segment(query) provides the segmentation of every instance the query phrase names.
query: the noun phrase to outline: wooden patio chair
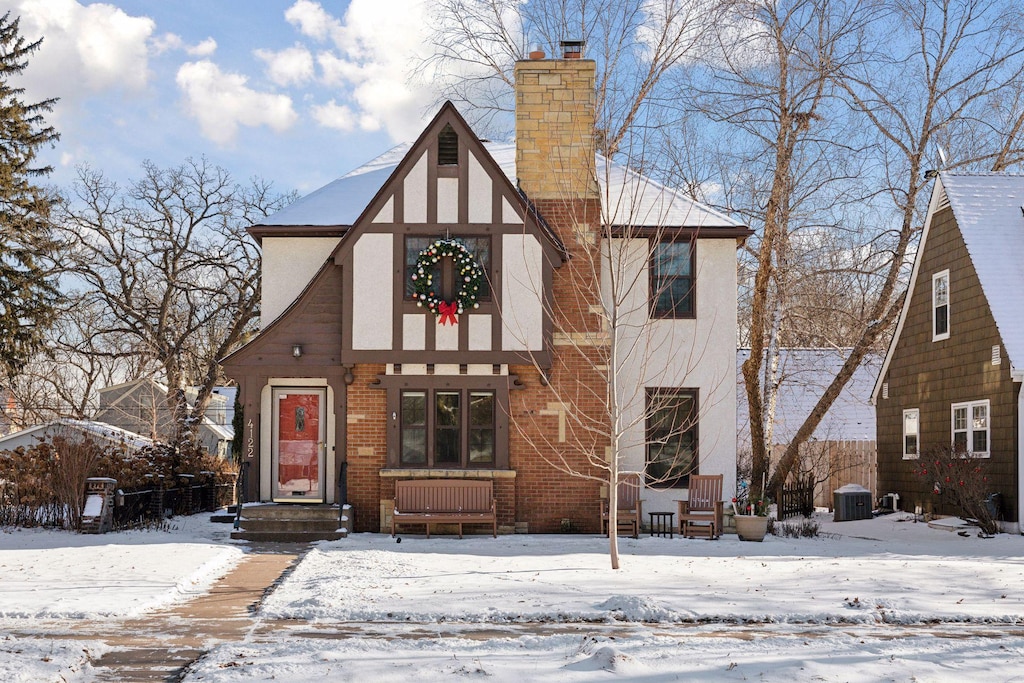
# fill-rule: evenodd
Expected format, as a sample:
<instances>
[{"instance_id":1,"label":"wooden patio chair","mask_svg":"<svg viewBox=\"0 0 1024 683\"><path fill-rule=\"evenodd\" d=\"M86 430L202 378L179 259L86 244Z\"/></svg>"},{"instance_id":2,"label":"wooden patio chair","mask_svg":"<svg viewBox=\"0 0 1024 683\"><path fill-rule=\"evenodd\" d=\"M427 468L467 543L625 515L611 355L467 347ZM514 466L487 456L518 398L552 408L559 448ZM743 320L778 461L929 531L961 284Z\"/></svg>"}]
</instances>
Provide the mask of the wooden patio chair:
<instances>
[{"instance_id":1,"label":"wooden patio chair","mask_svg":"<svg viewBox=\"0 0 1024 683\"><path fill-rule=\"evenodd\" d=\"M722 499L723 475L690 475L689 480L689 500L677 500L679 523L680 536L693 538L699 536L717 540L722 531L724 503Z\"/></svg>"},{"instance_id":2,"label":"wooden patio chair","mask_svg":"<svg viewBox=\"0 0 1024 683\"><path fill-rule=\"evenodd\" d=\"M633 538L638 538L642 519L642 501L640 497L642 483L639 473L629 473L622 476L617 487L618 508L617 521L617 529L627 528L631 530ZM602 516L601 529L606 536L609 531L609 500L606 492L602 501Z\"/></svg>"}]
</instances>

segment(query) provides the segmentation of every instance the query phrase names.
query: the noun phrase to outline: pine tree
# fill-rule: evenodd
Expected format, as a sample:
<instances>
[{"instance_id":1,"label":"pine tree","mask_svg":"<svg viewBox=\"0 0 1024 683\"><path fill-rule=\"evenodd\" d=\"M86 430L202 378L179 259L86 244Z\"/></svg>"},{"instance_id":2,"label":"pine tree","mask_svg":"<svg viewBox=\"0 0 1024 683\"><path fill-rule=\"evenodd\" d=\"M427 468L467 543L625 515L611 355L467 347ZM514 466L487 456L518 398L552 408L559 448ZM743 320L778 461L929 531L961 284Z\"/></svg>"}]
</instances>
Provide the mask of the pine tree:
<instances>
[{"instance_id":1,"label":"pine tree","mask_svg":"<svg viewBox=\"0 0 1024 683\"><path fill-rule=\"evenodd\" d=\"M36 154L41 146L53 143L60 137L54 128L46 124L43 114L52 110L55 98L29 104L22 101L24 89L12 86L11 80L26 68L29 56L40 46L42 39L28 44L19 33L19 19L11 17L9 12L0 17L0 371L13 374L21 368L31 353L40 346L45 329L52 317L56 295L55 278L45 272L39 257L53 248L49 218L56 196L32 182L49 174L52 167L36 165Z\"/></svg>"}]
</instances>

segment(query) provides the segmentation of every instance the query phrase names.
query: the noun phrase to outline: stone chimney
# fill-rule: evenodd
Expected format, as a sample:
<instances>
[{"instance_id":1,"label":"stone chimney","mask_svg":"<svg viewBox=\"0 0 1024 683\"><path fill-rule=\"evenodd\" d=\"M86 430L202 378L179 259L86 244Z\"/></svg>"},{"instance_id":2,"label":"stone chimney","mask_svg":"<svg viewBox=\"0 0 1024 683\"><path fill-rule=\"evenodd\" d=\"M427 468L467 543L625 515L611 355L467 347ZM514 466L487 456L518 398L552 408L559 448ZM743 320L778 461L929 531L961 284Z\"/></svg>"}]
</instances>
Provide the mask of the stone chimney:
<instances>
[{"instance_id":1,"label":"stone chimney","mask_svg":"<svg viewBox=\"0 0 1024 683\"><path fill-rule=\"evenodd\" d=\"M534 58L515 63L516 119L516 169L520 186L531 200L586 200L599 198L595 172L595 88L596 68L595 61L582 58L582 41L563 41L563 59ZM531 52L532 58L544 54Z\"/></svg>"}]
</instances>

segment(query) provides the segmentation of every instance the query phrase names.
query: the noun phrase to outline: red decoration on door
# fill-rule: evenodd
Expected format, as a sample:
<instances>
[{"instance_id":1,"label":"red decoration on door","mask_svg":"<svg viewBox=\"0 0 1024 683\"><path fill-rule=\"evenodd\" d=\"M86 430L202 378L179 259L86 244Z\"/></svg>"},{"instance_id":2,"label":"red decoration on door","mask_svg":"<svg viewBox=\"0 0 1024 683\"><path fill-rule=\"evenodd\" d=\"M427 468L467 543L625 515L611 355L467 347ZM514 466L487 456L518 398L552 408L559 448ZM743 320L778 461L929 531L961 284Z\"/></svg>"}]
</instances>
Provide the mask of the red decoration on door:
<instances>
[{"instance_id":1,"label":"red decoration on door","mask_svg":"<svg viewBox=\"0 0 1024 683\"><path fill-rule=\"evenodd\" d=\"M450 302L452 303L441 301L438 306L438 309L440 313L439 324L444 325L449 322L453 325L457 325L457 320L456 316L458 312L458 306L456 302Z\"/></svg>"}]
</instances>

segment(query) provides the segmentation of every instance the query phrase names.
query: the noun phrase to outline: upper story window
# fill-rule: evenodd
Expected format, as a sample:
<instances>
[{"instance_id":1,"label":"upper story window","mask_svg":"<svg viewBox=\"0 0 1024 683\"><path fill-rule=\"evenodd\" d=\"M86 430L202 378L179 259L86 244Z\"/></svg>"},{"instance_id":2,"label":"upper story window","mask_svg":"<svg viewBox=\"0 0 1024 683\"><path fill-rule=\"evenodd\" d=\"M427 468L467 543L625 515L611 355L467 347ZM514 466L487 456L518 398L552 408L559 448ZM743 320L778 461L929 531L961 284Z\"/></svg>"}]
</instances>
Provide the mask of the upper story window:
<instances>
[{"instance_id":1,"label":"upper story window","mask_svg":"<svg viewBox=\"0 0 1024 683\"><path fill-rule=\"evenodd\" d=\"M438 135L438 165L445 166L458 165L458 135L449 124L445 126Z\"/></svg>"},{"instance_id":2,"label":"upper story window","mask_svg":"<svg viewBox=\"0 0 1024 683\"><path fill-rule=\"evenodd\" d=\"M697 440L698 434L697 391L693 389L648 389L646 400L648 417L646 428L647 453L646 478L648 485L665 487L684 488L688 486L689 476L698 473Z\"/></svg>"},{"instance_id":3,"label":"upper story window","mask_svg":"<svg viewBox=\"0 0 1024 683\"><path fill-rule=\"evenodd\" d=\"M903 410L903 459L917 459L919 456L919 434L920 412L918 408Z\"/></svg>"},{"instance_id":4,"label":"upper story window","mask_svg":"<svg viewBox=\"0 0 1024 683\"><path fill-rule=\"evenodd\" d=\"M952 416L952 442L954 450L958 453L984 457L989 457L990 441L990 423L989 416L990 404L988 400L952 404L951 408Z\"/></svg>"},{"instance_id":5,"label":"upper story window","mask_svg":"<svg viewBox=\"0 0 1024 683\"><path fill-rule=\"evenodd\" d=\"M694 246L691 241L660 241L655 244L652 252L650 272L651 316L655 318L695 318L695 307Z\"/></svg>"},{"instance_id":6,"label":"upper story window","mask_svg":"<svg viewBox=\"0 0 1024 683\"><path fill-rule=\"evenodd\" d=\"M948 339L950 335L949 326L950 322L949 315L949 270L945 270L933 275L932 280L932 303L933 341Z\"/></svg>"},{"instance_id":7,"label":"upper story window","mask_svg":"<svg viewBox=\"0 0 1024 683\"><path fill-rule=\"evenodd\" d=\"M462 243L472 255L485 274L477 300L481 302L486 302L492 300L489 282L491 271L491 237L466 237L456 236L454 239ZM414 289L411 277L419 254L438 237L432 236L405 236L405 282L404 299L411 301ZM446 301L452 301L457 290L452 259L445 259L434 265L433 281L441 286L440 298Z\"/></svg>"}]
</instances>

